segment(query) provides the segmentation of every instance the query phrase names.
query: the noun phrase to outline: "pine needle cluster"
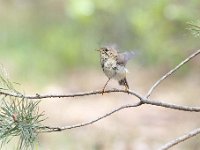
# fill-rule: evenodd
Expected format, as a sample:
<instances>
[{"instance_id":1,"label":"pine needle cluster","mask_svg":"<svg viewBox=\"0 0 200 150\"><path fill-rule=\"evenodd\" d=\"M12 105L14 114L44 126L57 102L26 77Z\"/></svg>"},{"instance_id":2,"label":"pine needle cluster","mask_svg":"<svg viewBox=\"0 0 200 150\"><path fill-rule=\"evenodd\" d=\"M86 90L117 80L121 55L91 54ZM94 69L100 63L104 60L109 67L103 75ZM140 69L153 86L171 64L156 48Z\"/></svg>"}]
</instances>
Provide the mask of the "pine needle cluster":
<instances>
[{"instance_id":1,"label":"pine needle cluster","mask_svg":"<svg viewBox=\"0 0 200 150\"><path fill-rule=\"evenodd\" d=\"M39 110L38 105L40 101L34 101L23 98L22 94L16 90L14 88L12 84L6 77L1 74L0 75L0 91L2 90L6 90L11 93L19 94L21 96L19 97L13 97L5 95L0 95L0 136L1 148L15 137L19 137L19 141L17 147L17 149L33 149L34 144L37 139L38 134L42 127L41 123L44 119L44 117L43 113L40 113Z\"/></svg>"}]
</instances>

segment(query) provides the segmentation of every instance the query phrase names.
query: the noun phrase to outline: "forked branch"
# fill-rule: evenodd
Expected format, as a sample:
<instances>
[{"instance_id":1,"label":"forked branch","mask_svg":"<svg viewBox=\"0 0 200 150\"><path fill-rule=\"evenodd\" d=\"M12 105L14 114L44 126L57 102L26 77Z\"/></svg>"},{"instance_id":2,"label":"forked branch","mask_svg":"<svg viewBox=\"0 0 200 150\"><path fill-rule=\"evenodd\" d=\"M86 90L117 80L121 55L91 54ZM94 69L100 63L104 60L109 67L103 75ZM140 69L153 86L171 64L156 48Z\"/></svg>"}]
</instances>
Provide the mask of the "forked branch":
<instances>
[{"instance_id":1,"label":"forked branch","mask_svg":"<svg viewBox=\"0 0 200 150\"><path fill-rule=\"evenodd\" d=\"M73 125L69 126L57 127L52 127L46 126L42 128L46 130L42 131L43 132L52 132L61 131L69 129L77 128L82 127L89 125L90 125L105 118L123 109L134 107L136 107L142 105L141 101L139 102L138 102L135 104L130 104L122 106L108 113L93 120L83 123Z\"/></svg>"}]
</instances>

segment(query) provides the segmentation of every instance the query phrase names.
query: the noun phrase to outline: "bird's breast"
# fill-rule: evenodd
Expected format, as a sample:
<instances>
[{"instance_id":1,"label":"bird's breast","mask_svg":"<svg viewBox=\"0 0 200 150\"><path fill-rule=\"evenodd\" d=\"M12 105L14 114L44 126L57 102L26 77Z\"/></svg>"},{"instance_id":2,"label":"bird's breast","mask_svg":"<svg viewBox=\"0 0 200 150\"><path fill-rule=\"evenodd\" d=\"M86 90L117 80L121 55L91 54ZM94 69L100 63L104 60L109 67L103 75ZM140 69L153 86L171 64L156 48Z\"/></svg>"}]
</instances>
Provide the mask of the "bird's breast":
<instances>
[{"instance_id":1,"label":"bird's breast","mask_svg":"<svg viewBox=\"0 0 200 150\"><path fill-rule=\"evenodd\" d=\"M124 79L126 77L127 69L126 70L125 66L121 65L118 65L116 61L117 60L112 59L108 59L108 60L104 62L104 65L103 70L106 75L108 78L112 78L118 80L118 81Z\"/></svg>"},{"instance_id":2,"label":"bird's breast","mask_svg":"<svg viewBox=\"0 0 200 150\"><path fill-rule=\"evenodd\" d=\"M116 72L116 61L113 59L107 59L104 63L103 67L104 65L103 70L104 72L108 78L113 78L115 76Z\"/></svg>"}]
</instances>

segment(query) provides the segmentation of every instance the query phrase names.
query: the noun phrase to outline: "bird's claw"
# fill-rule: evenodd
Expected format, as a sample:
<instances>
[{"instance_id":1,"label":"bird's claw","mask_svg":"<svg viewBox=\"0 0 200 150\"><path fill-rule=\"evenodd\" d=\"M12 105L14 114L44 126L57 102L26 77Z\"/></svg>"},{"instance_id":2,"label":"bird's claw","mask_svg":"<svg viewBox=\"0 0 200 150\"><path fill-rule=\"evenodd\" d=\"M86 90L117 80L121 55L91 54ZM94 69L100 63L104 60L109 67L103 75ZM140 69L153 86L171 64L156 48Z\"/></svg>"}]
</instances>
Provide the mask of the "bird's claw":
<instances>
[{"instance_id":1,"label":"bird's claw","mask_svg":"<svg viewBox=\"0 0 200 150\"><path fill-rule=\"evenodd\" d=\"M103 95L105 92L104 88L101 93Z\"/></svg>"},{"instance_id":2,"label":"bird's claw","mask_svg":"<svg viewBox=\"0 0 200 150\"><path fill-rule=\"evenodd\" d=\"M129 89L126 85L125 90L129 95Z\"/></svg>"}]
</instances>

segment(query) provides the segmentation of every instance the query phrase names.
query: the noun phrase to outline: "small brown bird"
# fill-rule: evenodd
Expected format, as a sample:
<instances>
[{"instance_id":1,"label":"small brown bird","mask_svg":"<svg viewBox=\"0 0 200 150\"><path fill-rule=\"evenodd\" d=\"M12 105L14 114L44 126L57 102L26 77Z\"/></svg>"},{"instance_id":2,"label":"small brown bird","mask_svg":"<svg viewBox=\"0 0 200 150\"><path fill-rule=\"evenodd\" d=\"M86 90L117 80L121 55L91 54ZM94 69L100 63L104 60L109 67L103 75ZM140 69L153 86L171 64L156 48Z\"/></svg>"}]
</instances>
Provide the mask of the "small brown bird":
<instances>
[{"instance_id":1,"label":"small brown bird","mask_svg":"<svg viewBox=\"0 0 200 150\"><path fill-rule=\"evenodd\" d=\"M103 70L103 71L108 78L108 79L106 83L103 88L102 93L103 94L106 87L106 86L110 80L110 79L114 79L118 81L119 85L121 85L125 86L125 90L128 90L129 88L129 86L126 78L126 74L128 71L125 67L129 59L130 60L135 54L135 53L131 51L132 52L125 52L121 53L116 50L115 48L111 47L104 47L97 50L100 52L100 58L101 66Z\"/></svg>"}]
</instances>

